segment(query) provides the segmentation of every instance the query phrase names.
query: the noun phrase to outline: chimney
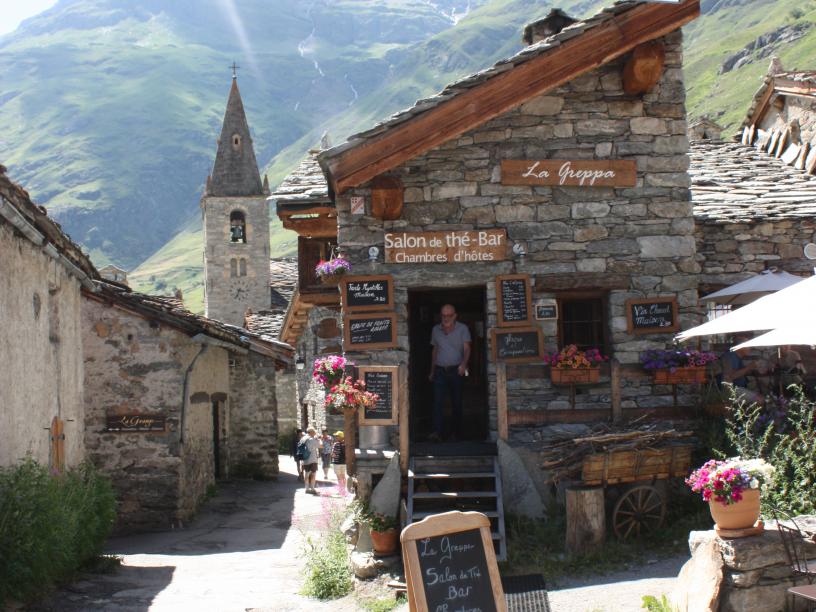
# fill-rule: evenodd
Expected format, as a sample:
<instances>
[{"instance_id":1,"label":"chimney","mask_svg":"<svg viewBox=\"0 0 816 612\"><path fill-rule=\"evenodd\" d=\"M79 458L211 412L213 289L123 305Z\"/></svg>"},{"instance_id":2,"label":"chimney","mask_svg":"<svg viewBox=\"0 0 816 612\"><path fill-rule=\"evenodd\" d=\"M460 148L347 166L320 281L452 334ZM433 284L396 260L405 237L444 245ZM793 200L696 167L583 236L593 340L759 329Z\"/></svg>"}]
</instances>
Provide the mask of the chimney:
<instances>
[{"instance_id":1,"label":"chimney","mask_svg":"<svg viewBox=\"0 0 816 612\"><path fill-rule=\"evenodd\" d=\"M546 17L526 25L524 29L522 39L528 46L536 43L558 33L566 27L578 21L572 18L560 9L554 8Z\"/></svg>"}]
</instances>

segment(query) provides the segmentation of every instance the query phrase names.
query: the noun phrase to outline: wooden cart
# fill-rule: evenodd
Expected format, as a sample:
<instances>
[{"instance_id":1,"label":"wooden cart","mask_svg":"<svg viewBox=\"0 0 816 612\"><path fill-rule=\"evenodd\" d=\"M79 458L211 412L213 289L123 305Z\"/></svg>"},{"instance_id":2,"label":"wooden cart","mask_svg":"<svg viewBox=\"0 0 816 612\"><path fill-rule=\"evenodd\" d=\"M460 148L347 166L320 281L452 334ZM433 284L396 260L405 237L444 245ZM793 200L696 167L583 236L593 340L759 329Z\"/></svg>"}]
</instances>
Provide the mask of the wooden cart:
<instances>
[{"instance_id":1,"label":"wooden cart","mask_svg":"<svg viewBox=\"0 0 816 612\"><path fill-rule=\"evenodd\" d=\"M655 481L677 477L686 477L690 469L693 444L675 444L659 448L616 450L590 455L584 458L582 465L582 480L585 485L600 485L605 488L609 485L633 483L617 500L612 511L612 523L615 534L622 539L654 531L663 524L666 511L666 498L655 485Z\"/></svg>"}]
</instances>

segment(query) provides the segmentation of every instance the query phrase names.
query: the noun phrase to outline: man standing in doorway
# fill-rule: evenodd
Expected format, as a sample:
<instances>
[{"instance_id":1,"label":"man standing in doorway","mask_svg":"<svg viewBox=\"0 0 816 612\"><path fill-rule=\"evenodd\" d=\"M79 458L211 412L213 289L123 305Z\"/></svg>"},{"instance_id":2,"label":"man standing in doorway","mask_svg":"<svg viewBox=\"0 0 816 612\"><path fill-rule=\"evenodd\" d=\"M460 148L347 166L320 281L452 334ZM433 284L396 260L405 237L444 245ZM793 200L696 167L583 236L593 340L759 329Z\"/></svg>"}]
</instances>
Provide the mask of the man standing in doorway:
<instances>
[{"instance_id":1,"label":"man standing in doorway","mask_svg":"<svg viewBox=\"0 0 816 612\"><path fill-rule=\"evenodd\" d=\"M468 373L468 365L471 349L471 336L467 326L457 321L457 315L455 307L449 303L441 307L441 322L433 327L431 337L432 353L429 380L433 382L434 399L433 410L433 431L429 437L430 441L438 442L451 430L454 437L461 434L463 413L462 406L462 397L463 379ZM453 412L453 426L446 429L444 421L445 400L450 395Z\"/></svg>"}]
</instances>

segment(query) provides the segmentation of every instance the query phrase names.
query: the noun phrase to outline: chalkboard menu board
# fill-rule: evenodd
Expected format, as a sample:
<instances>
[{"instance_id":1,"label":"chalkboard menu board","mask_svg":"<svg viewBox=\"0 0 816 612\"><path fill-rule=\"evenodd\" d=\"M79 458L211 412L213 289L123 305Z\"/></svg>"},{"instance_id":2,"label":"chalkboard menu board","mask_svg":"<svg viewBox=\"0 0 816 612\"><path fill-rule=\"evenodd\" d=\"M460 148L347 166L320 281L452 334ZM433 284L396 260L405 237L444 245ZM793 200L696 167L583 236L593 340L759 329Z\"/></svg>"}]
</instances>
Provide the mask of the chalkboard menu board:
<instances>
[{"instance_id":1,"label":"chalkboard menu board","mask_svg":"<svg viewBox=\"0 0 816 612\"><path fill-rule=\"evenodd\" d=\"M635 299L626 301L627 325L628 332L632 334L661 333L675 332L679 329L678 314L678 305L675 297L661 297L657 298Z\"/></svg>"},{"instance_id":2,"label":"chalkboard menu board","mask_svg":"<svg viewBox=\"0 0 816 612\"><path fill-rule=\"evenodd\" d=\"M543 359L543 336L539 327L528 327L530 328L491 329L493 356L494 361L513 362L531 362Z\"/></svg>"},{"instance_id":3,"label":"chalkboard menu board","mask_svg":"<svg viewBox=\"0 0 816 612\"><path fill-rule=\"evenodd\" d=\"M359 412L359 425L390 425L397 424L397 409L398 389L397 382L398 366L360 366L358 370L359 376L366 384L366 390L377 394L380 398L374 406Z\"/></svg>"},{"instance_id":4,"label":"chalkboard menu board","mask_svg":"<svg viewBox=\"0 0 816 612\"><path fill-rule=\"evenodd\" d=\"M393 310L394 305L393 292L394 285L392 276L388 275L378 276L346 276L341 281L342 285L343 306L346 312L384 311Z\"/></svg>"},{"instance_id":5,"label":"chalkboard menu board","mask_svg":"<svg viewBox=\"0 0 816 612\"><path fill-rule=\"evenodd\" d=\"M496 278L496 290L498 309L498 323L499 327L510 326L526 326L530 324L532 310L531 303L531 292L529 276L524 274L502 275Z\"/></svg>"},{"instance_id":6,"label":"chalkboard menu board","mask_svg":"<svg viewBox=\"0 0 816 612\"><path fill-rule=\"evenodd\" d=\"M491 537L489 519L483 514L476 512L462 512L454 511L429 517L404 529L401 536L410 609L420 611L453 610L479 610L483 612L507 612Z\"/></svg>"},{"instance_id":7,"label":"chalkboard menu board","mask_svg":"<svg viewBox=\"0 0 816 612\"><path fill-rule=\"evenodd\" d=\"M348 351L367 349L389 348L396 346L396 315L392 313L386 314L369 314L345 315L344 320L344 348Z\"/></svg>"}]
</instances>

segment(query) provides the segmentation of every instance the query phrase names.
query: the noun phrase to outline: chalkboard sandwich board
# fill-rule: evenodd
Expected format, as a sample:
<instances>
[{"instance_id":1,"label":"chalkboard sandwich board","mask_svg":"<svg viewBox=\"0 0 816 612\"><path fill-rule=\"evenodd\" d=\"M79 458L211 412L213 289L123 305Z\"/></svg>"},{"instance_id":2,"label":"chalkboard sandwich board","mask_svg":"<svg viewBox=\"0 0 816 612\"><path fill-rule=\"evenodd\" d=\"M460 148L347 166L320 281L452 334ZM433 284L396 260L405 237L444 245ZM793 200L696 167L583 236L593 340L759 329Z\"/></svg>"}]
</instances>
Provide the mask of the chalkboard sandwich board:
<instances>
[{"instance_id":1,"label":"chalkboard sandwich board","mask_svg":"<svg viewBox=\"0 0 816 612\"><path fill-rule=\"evenodd\" d=\"M377 276L345 276L341 281L341 292L343 300L343 307L346 312L389 311L394 309L394 301L393 292L394 288L393 277L389 275L381 275Z\"/></svg>"},{"instance_id":2,"label":"chalkboard sandwich board","mask_svg":"<svg viewBox=\"0 0 816 612\"><path fill-rule=\"evenodd\" d=\"M502 587L491 536L489 519L482 513L454 511L430 516L403 529L400 535L410 611L427 612L463 610L479 610L483 612L506 612L507 608Z\"/></svg>"},{"instance_id":3,"label":"chalkboard sandwich board","mask_svg":"<svg viewBox=\"0 0 816 612\"><path fill-rule=\"evenodd\" d=\"M366 390L377 394L379 398L374 406L358 412L360 425L395 425L398 421L398 391L397 376L399 366L360 366L358 370L360 379L365 382Z\"/></svg>"},{"instance_id":4,"label":"chalkboard sandwich board","mask_svg":"<svg viewBox=\"0 0 816 612\"><path fill-rule=\"evenodd\" d=\"M352 314L344 316L344 349L348 351L388 348L396 346L396 315L392 313L384 314Z\"/></svg>"},{"instance_id":5,"label":"chalkboard sandwich board","mask_svg":"<svg viewBox=\"0 0 816 612\"><path fill-rule=\"evenodd\" d=\"M626 301L627 325L628 332L632 334L665 333L678 331L679 327L677 299L672 297L659 297L643 299L631 299Z\"/></svg>"},{"instance_id":6,"label":"chalkboard sandwich board","mask_svg":"<svg viewBox=\"0 0 816 612\"><path fill-rule=\"evenodd\" d=\"M539 327L526 327L524 328L495 328L491 330L493 360L499 362L534 362L543 359L543 336Z\"/></svg>"},{"instance_id":7,"label":"chalkboard sandwich board","mask_svg":"<svg viewBox=\"0 0 816 612\"><path fill-rule=\"evenodd\" d=\"M496 292L498 307L498 323L499 327L512 326L529 326L532 315L530 276L525 274L496 276Z\"/></svg>"}]
</instances>

